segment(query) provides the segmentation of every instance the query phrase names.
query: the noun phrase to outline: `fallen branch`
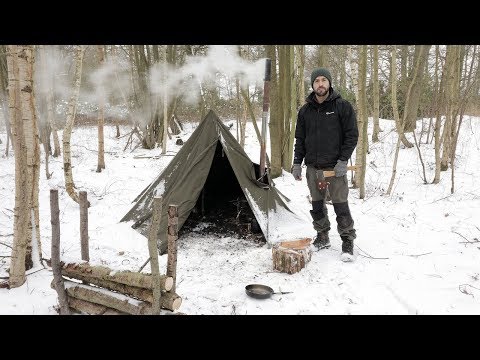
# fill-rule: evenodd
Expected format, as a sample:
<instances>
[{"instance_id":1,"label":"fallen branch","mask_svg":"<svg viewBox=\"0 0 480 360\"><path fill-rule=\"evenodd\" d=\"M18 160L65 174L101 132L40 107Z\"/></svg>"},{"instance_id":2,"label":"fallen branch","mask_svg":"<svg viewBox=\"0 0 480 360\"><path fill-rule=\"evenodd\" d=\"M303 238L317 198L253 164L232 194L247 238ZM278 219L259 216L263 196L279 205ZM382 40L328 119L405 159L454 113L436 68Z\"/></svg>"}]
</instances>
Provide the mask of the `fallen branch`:
<instances>
[{"instance_id":1,"label":"fallen branch","mask_svg":"<svg viewBox=\"0 0 480 360\"><path fill-rule=\"evenodd\" d=\"M465 239L468 243L473 243L466 238L466 237L459 233L454 231L451 231L454 233L460 236Z\"/></svg>"},{"instance_id":2,"label":"fallen branch","mask_svg":"<svg viewBox=\"0 0 480 360\"><path fill-rule=\"evenodd\" d=\"M4 237L13 236L14 235L12 232L11 234L7 234L3 235L5 234L0 234L0 237Z\"/></svg>"},{"instance_id":3,"label":"fallen branch","mask_svg":"<svg viewBox=\"0 0 480 360\"><path fill-rule=\"evenodd\" d=\"M388 257L386 258L373 257L360 248L358 245L355 245L358 249L368 255L369 256L367 256L360 254L358 255L365 257L373 259L389 259Z\"/></svg>"},{"instance_id":4,"label":"fallen branch","mask_svg":"<svg viewBox=\"0 0 480 360\"><path fill-rule=\"evenodd\" d=\"M469 286L475 289L480 290L480 288L478 288L469 284L460 284L458 287L460 292L465 293L463 294L471 295L473 297L474 295L466 290L466 287ZM460 287L464 286L463 287L463 288Z\"/></svg>"},{"instance_id":5,"label":"fallen branch","mask_svg":"<svg viewBox=\"0 0 480 360\"><path fill-rule=\"evenodd\" d=\"M419 255L412 254L408 254L405 256L417 257L430 254L433 252L426 252L428 253L417 254Z\"/></svg>"},{"instance_id":6,"label":"fallen branch","mask_svg":"<svg viewBox=\"0 0 480 360\"><path fill-rule=\"evenodd\" d=\"M10 245L3 242L0 242L0 244L5 246L11 249L13 249L11 245L10 247Z\"/></svg>"}]
</instances>

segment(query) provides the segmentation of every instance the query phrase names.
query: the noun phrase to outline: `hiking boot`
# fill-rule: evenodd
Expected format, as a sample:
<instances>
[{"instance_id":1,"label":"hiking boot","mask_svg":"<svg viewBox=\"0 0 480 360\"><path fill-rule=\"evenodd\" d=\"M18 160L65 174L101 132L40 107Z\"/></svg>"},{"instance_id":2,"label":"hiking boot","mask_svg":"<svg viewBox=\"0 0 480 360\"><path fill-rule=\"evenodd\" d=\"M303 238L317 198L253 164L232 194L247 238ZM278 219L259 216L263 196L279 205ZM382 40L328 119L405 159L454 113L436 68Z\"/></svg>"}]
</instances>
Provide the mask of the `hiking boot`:
<instances>
[{"instance_id":1,"label":"hiking boot","mask_svg":"<svg viewBox=\"0 0 480 360\"><path fill-rule=\"evenodd\" d=\"M341 260L345 262L350 262L354 261L353 249L354 243L353 245L353 240L345 239L347 238L342 238L342 249Z\"/></svg>"},{"instance_id":2,"label":"hiking boot","mask_svg":"<svg viewBox=\"0 0 480 360\"><path fill-rule=\"evenodd\" d=\"M328 248L331 246L329 239L329 237L328 232L319 232L318 231L317 236L313 244L318 250Z\"/></svg>"}]
</instances>

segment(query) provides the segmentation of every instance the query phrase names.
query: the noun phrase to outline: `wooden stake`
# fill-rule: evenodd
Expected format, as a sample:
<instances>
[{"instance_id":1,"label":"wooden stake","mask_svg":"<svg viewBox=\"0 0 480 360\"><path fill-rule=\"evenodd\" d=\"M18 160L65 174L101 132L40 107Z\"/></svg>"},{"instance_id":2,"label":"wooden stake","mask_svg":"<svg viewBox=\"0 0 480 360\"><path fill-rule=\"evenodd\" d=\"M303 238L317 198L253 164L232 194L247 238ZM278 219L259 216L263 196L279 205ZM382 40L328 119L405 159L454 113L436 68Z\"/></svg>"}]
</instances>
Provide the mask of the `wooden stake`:
<instances>
[{"instance_id":1,"label":"wooden stake","mask_svg":"<svg viewBox=\"0 0 480 360\"><path fill-rule=\"evenodd\" d=\"M148 241L148 245L150 260L152 279L153 298L152 309L152 315L160 315L161 301L160 276L158 253L157 240L161 217L162 207L162 197L155 197L153 204L153 217L151 225L149 231Z\"/></svg>"},{"instance_id":2,"label":"wooden stake","mask_svg":"<svg viewBox=\"0 0 480 360\"><path fill-rule=\"evenodd\" d=\"M54 281L54 287L57 293L60 307L60 315L69 315L70 311L68 303L67 296L61 274L60 255L60 232L59 213L58 190L50 189L51 223L52 229L51 252L51 259Z\"/></svg>"},{"instance_id":3,"label":"wooden stake","mask_svg":"<svg viewBox=\"0 0 480 360\"><path fill-rule=\"evenodd\" d=\"M173 277L173 286L171 291L174 292L176 291L176 275L177 253L177 248L176 241L178 237L178 205L169 205L168 214L168 251L167 270L166 275Z\"/></svg>"},{"instance_id":4,"label":"wooden stake","mask_svg":"<svg viewBox=\"0 0 480 360\"><path fill-rule=\"evenodd\" d=\"M86 191L80 191L79 194L80 216L80 227L81 249L81 259L89 262L89 256L88 233L88 204L87 195Z\"/></svg>"}]
</instances>

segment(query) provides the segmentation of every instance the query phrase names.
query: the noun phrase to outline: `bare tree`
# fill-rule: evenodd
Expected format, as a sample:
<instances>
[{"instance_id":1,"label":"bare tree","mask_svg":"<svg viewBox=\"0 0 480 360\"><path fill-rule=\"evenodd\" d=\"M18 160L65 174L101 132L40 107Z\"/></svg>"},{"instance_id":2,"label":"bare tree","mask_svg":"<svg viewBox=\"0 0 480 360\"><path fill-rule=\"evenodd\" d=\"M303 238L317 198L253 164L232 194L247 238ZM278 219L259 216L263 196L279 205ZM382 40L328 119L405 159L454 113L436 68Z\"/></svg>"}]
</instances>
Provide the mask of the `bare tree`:
<instances>
[{"instance_id":1,"label":"bare tree","mask_svg":"<svg viewBox=\"0 0 480 360\"><path fill-rule=\"evenodd\" d=\"M67 118L63 133L63 145L64 167L64 171L66 190L69 195L75 202L79 203L79 199L78 194L75 190L71 162L71 158L70 141L76 113L76 110L81 82L82 64L83 58L85 51L85 47L81 45L75 48L75 63L74 84L68 106L67 114Z\"/></svg>"},{"instance_id":2,"label":"bare tree","mask_svg":"<svg viewBox=\"0 0 480 360\"><path fill-rule=\"evenodd\" d=\"M373 45L373 66L372 64L373 70L373 101L374 105L373 114L373 124L374 124L372 136L372 142L378 142L378 135L381 130L379 124L379 91L378 68L378 45Z\"/></svg>"},{"instance_id":3,"label":"bare tree","mask_svg":"<svg viewBox=\"0 0 480 360\"><path fill-rule=\"evenodd\" d=\"M106 92L105 89L105 84L102 83L98 92L99 97L98 99L99 103L98 112L98 160L96 172L100 172L105 169L104 142L104 108ZM98 53L99 62L100 68L104 63L104 48L102 44L97 47Z\"/></svg>"},{"instance_id":4,"label":"bare tree","mask_svg":"<svg viewBox=\"0 0 480 360\"><path fill-rule=\"evenodd\" d=\"M368 122L367 106L366 91L367 56L367 45L362 45L359 49L358 83L358 115L357 119L358 123L359 135L356 153L356 165L360 167L360 171L357 171L358 177L356 184L359 188L359 199L365 199L365 183L366 161L366 156L368 145L368 138L367 134Z\"/></svg>"}]
</instances>

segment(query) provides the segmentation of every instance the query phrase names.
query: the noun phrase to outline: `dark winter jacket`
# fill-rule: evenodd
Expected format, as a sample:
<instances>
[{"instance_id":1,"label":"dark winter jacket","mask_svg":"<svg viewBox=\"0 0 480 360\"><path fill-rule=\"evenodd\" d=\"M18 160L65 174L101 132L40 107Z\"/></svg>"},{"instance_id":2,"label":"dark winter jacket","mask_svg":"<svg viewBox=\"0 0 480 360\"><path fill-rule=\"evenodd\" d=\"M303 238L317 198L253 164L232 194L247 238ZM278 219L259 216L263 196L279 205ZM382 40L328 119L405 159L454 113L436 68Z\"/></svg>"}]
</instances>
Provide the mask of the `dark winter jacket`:
<instances>
[{"instance_id":1,"label":"dark winter jacket","mask_svg":"<svg viewBox=\"0 0 480 360\"><path fill-rule=\"evenodd\" d=\"M352 106L349 102L341 98L339 94L331 88L329 96L320 105L316 100L314 91L306 99L306 104L301 107L298 113L295 136L296 139L294 151L294 164L301 164L303 159L306 165L310 165L320 168L333 168L336 164L338 160L348 160L351 156L357 144L358 138L358 132L356 116Z\"/></svg>"}]
</instances>

